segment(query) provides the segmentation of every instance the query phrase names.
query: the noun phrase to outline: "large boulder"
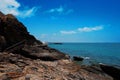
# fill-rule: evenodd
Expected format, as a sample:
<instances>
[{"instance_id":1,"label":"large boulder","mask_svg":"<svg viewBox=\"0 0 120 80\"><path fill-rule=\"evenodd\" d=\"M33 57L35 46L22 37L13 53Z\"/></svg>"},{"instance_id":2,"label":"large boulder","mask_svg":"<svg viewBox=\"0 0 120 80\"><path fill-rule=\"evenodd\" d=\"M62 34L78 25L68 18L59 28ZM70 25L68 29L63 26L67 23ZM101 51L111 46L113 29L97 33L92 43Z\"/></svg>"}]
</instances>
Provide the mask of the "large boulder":
<instances>
[{"instance_id":1,"label":"large boulder","mask_svg":"<svg viewBox=\"0 0 120 80\"><path fill-rule=\"evenodd\" d=\"M73 60L76 61L83 61L85 59L83 57L73 56Z\"/></svg>"}]
</instances>

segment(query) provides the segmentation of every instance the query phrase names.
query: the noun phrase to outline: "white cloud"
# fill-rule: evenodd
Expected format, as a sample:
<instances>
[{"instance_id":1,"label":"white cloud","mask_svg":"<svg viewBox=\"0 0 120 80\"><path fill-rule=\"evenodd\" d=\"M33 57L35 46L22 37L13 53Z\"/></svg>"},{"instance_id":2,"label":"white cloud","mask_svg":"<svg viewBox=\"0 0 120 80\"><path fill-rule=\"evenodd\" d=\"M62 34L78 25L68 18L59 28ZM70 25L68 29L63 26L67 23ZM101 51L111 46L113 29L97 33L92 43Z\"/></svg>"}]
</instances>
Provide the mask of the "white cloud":
<instances>
[{"instance_id":1,"label":"white cloud","mask_svg":"<svg viewBox=\"0 0 120 80\"><path fill-rule=\"evenodd\" d=\"M55 13L53 12L61 13L65 10L64 9L61 5L59 8L54 8L47 11L49 13Z\"/></svg>"},{"instance_id":2,"label":"white cloud","mask_svg":"<svg viewBox=\"0 0 120 80\"><path fill-rule=\"evenodd\" d=\"M60 13L61 13L65 10L64 9L61 5L59 8L56 8L56 11Z\"/></svg>"},{"instance_id":3,"label":"white cloud","mask_svg":"<svg viewBox=\"0 0 120 80\"><path fill-rule=\"evenodd\" d=\"M103 28L102 24L101 26L89 27L77 28L79 29L68 31L60 31L61 34L75 34L81 32L89 32L101 30L103 29Z\"/></svg>"},{"instance_id":4,"label":"white cloud","mask_svg":"<svg viewBox=\"0 0 120 80\"><path fill-rule=\"evenodd\" d=\"M56 11L55 9L51 9L48 11L46 12L52 13Z\"/></svg>"},{"instance_id":5,"label":"white cloud","mask_svg":"<svg viewBox=\"0 0 120 80\"><path fill-rule=\"evenodd\" d=\"M48 13L53 13L64 14L68 14L74 11L72 10L74 9L66 9L62 6L61 6L57 8L52 8L52 9L45 11Z\"/></svg>"},{"instance_id":6,"label":"white cloud","mask_svg":"<svg viewBox=\"0 0 120 80\"><path fill-rule=\"evenodd\" d=\"M15 0L0 0L0 11L1 11L5 14L12 14L19 17L29 17L33 15L35 14L33 13L35 13L37 8L36 7L30 8L32 9L23 10L19 10L19 9L21 6L21 4Z\"/></svg>"},{"instance_id":7,"label":"white cloud","mask_svg":"<svg viewBox=\"0 0 120 80\"><path fill-rule=\"evenodd\" d=\"M88 27L78 28L78 31L83 32L89 32L93 31L102 30L103 28L103 26L97 26L93 27Z\"/></svg>"},{"instance_id":8,"label":"white cloud","mask_svg":"<svg viewBox=\"0 0 120 80\"><path fill-rule=\"evenodd\" d=\"M34 7L28 10L21 11L19 15L17 15L24 18L25 17L29 17L34 16L34 15L37 10L37 9L38 8Z\"/></svg>"},{"instance_id":9,"label":"white cloud","mask_svg":"<svg viewBox=\"0 0 120 80\"><path fill-rule=\"evenodd\" d=\"M76 31L60 31L61 34L76 34Z\"/></svg>"}]
</instances>

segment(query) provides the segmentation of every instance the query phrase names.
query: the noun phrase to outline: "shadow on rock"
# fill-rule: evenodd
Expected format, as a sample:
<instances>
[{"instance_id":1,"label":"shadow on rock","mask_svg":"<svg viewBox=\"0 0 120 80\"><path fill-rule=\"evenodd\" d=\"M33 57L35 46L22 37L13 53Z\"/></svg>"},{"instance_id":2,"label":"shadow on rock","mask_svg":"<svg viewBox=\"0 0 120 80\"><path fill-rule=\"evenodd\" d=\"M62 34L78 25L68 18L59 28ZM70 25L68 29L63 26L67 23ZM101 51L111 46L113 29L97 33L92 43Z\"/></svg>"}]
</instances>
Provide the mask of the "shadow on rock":
<instances>
[{"instance_id":1,"label":"shadow on rock","mask_svg":"<svg viewBox=\"0 0 120 80\"><path fill-rule=\"evenodd\" d=\"M31 55L29 52L22 50L18 51L15 51L16 54L19 54L27 58L33 59L37 60L35 59L39 59L45 61L54 61L58 59L55 59L49 56L40 57L35 55ZM36 52L36 54L37 54L37 53Z\"/></svg>"},{"instance_id":2,"label":"shadow on rock","mask_svg":"<svg viewBox=\"0 0 120 80\"><path fill-rule=\"evenodd\" d=\"M104 65L100 65L101 69L106 73L114 78L114 80L120 80L120 69L116 68L112 66Z\"/></svg>"}]
</instances>

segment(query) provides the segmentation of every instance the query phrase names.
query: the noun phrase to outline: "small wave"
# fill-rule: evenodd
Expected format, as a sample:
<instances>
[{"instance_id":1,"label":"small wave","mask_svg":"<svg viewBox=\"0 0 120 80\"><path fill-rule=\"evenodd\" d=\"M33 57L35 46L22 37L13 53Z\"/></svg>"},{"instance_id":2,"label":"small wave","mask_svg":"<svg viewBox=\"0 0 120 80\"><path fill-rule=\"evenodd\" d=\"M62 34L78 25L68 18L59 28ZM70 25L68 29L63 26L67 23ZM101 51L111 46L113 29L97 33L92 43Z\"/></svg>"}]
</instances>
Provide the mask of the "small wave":
<instances>
[{"instance_id":1,"label":"small wave","mask_svg":"<svg viewBox=\"0 0 120 80\"><path fill-rule=\"evenodd\" d=\"M85 59L90 59L90 57L82 57Z\"/></svg>"},{"instance_id":2,"label":"small wave","mask_svg":"<svg viewBox=\"0 0 120 80\"><path fill-rule=\"evenodd\" d=\"M105 64L100 62L99 64L101 65L105 65Z\"/></svg>"}]
</instances>

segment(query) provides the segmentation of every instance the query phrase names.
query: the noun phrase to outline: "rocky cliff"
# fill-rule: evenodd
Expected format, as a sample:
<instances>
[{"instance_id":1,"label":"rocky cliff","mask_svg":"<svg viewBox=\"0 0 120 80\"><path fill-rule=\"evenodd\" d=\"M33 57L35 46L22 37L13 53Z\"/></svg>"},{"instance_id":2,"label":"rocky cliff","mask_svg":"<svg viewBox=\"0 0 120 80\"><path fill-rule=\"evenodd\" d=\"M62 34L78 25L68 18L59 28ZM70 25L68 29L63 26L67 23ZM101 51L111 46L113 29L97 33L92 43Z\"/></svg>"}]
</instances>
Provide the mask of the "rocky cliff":
<instances>
[{"instance_id":1,"label":"rocky cliff","mask_svg":"<svg viewBox=\"0 0 120 80\"><path fill-rule=\"evenodd\" d=\"M4 14L0 12L0 40L2 41L0 41L3 47L4 48L8 47L23 40L26 40L26 43L30 45L33 45L36 41L38 44L42 44L40 41L36 40L34 36L30 35L25 26L20 22L12 15L10 14L4 15Z\"/></svg>"},{"instance_id":2,"label":"rocky cliff","mask_svg":"<svg viewBox=\"0 0 120 80\"><path fill-rule=\"evenodd\" d=\"M24 56L36 59L50 60L54 60L66 58L68 57L64 54L54 49L50 48L46 45L42 44L42 42L38 41L34 36L30 35L25 26L14 17L14 16L10 14L4 15L1 11L0 14L0 51L6 52L10 52L8 53L12 52L23 55Z\"/></svg>"},{"instance_id":3,"label":"rocky cliff","mask_svg":"<svg viewBox=\"0 0 120 80\"><path fill-rule=\"evenodd\" d=\"M0 80L119 80L119 76L117 76L117 79L108 75L112 75L110 74L105 74L106 70L102 70L102 69L106 69L103 65L101 69L99 66L81 66L76 64L72 61L69 58L69 56L57 50L51 48L46 45L43 44L34 37L35 36L30 35L25 26L20 22L12 15L11 14L5 15L4 14L0 12Z\"/></svg>"}]
</instances>

